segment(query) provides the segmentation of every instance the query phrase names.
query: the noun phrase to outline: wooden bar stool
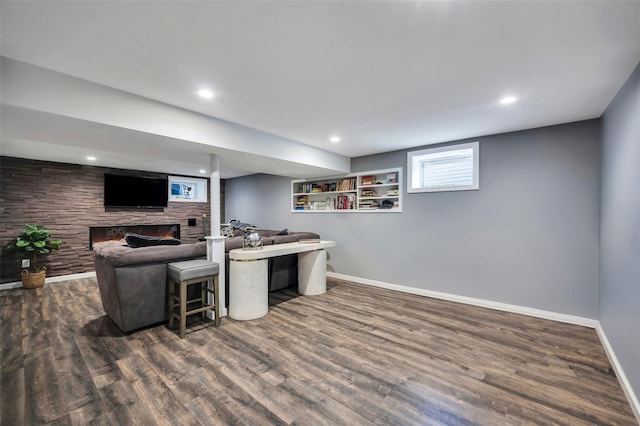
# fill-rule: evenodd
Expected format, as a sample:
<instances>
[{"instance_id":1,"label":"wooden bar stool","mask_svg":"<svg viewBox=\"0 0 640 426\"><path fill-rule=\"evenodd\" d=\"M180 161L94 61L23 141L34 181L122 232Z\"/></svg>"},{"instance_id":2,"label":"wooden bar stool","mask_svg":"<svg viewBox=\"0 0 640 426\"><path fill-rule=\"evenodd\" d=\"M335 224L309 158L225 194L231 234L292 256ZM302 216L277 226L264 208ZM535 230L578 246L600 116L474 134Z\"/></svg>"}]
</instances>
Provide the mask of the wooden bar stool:
<instances>
[{"instance_id":1,"label":"wooden bar stool","mask_svg":"<svg viewBox=\"0 0 640 426\"><path fill-rule=\"evenodd\" d=\"M179 334L180 338L184 338L186 326L186 320L187 316L198 313L202 313L203 319L207 310L213 310L215 317L215 327L219 326L220 322L219 307L219 286L218 282L219 264L203 259L168 263L168 306L169 328L173 328L174 322L174 318L180 320L180 327ZM200 297L195 299L187 300L187 289L189 285L200 283L201 288ZM200 307L187 311L187 305L200 301ZM212 294L214 302L212 305L207 302L207 294ZM213 288L209 288L208 284L209 280L213 282ZM179 285L179 292L176 296L175 289Z\"/></svg>"}]
</instances>

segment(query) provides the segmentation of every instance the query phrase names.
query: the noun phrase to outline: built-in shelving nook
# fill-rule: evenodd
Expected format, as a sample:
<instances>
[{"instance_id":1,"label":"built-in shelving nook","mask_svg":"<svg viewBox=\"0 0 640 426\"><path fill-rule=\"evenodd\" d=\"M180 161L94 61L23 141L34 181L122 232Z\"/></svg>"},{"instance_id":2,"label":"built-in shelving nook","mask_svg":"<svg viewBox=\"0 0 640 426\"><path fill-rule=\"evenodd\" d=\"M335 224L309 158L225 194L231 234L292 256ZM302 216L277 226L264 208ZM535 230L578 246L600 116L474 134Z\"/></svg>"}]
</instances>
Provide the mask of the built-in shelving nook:
<instances>
[{"instance_id":1,"label":"built-in shelving nook","mask_svg":"<svg viewBox=\"0 0 640 426\"><path fill-rule=\"evenodd\" d=\"M402 183L403 173L403 168L388 169L362 172L325 178L292 180L292 212L297 213L303 212L320 213L337 212L341 213L358 212L393 213L402 212L403 187Z\"/></svg>"}]
</instances>

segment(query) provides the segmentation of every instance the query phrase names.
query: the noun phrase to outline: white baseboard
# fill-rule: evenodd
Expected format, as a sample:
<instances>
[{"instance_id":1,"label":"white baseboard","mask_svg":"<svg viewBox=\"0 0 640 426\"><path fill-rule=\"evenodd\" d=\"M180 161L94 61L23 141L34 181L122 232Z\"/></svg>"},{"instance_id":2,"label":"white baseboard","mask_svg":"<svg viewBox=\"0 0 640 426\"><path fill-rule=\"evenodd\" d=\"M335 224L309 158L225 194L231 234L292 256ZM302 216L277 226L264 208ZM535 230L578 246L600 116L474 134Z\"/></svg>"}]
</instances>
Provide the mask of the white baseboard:
<instances>
[{"instance_id":1,"label":"white baseboard","mask_svg":"<svg viewBox=\"0 0 640 426\"><path fill-rule=\"evenodd\" d=\"M60 276L48 277L45 279L45 283L51 283L60 282L68 280L88 278L97 276L94 270L90 272L72 274ZM18 288L22 288L22 281L14 282L0 284L0 291L9 289Z\"/></svg>"},{"instance_id":2,"label":"white baseboard","mask_svg":"<svg viewBox=\"0 0 640 426\"><path fill-rule=\"evenodd\" d=\"M598 335L621 386L630 404L638 423L640 424L640 403L631 386L612 348L600 323L599 323L596 329Z\"/></svg>"},{"instance_id":3,"label":"white baseboard","mask_svg":"<svg viewBox=\"0 0 640 426\"><path fill-rule=\"evenodd\" d=\"M487 300L428 290L394 284L363 278L346 275L328 271L326 276L330 277L397 291L466 304L508 312L515 313L577 325L585 326L591 328L596 328L599 323L597 320L593 319L569 315L537 309Z\"/></svg>"},{"instance_id":4,"label":"white baseboard","mask_svg":"<svg viewBox=\"0 0 640 426\"><path fill-rule=\"evenodd\" d=\"M593 319L563 314L515 305L508 304L482 299L473 298L440 292L416 288L394 284L327 271L327 277L345 280L367 285L418 295L493 309L508 312L520 314L577 325L584 326L595 329L615 372L622 389L626 396L637 420L640 425L640 404L611 346L599 321Z\"/></svg>"}]
</instances>

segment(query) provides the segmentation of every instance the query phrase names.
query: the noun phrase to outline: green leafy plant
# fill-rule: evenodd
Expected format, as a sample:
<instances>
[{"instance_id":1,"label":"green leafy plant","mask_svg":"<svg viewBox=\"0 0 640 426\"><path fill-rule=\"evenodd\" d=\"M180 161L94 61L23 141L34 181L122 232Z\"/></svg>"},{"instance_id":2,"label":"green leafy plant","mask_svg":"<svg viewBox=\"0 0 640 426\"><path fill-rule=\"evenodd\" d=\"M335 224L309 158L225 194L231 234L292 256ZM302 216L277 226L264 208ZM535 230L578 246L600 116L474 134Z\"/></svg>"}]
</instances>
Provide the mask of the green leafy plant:
<instances>
[{"instance_id":1,"label":"green leafy plant","mask_svg":"<svg viewBox=\"0 0 640 426\"><path fill-rule=\"evenodd\" d=\"M25 227L20 229L21 234L7 245L7 249L30 257L31 261L30 272L40 272L43 266L38 263L39 257L49 254L53 250L57 250L62 245L62 241L58 239L51 239L51 233L47 228L33 224L27 224Z\"/></svg>"}]
</instances>

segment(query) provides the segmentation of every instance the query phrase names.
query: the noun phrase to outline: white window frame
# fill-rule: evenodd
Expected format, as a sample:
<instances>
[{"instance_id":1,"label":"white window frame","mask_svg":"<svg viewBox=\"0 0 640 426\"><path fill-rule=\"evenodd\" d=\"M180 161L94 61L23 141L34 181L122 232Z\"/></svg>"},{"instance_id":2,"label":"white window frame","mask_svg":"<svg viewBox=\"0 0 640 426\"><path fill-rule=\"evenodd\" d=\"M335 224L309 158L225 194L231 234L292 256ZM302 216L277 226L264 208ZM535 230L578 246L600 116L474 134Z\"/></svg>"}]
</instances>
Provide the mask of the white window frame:
<instances>
[{"instance_id":1,"label":"white window frame","mask_svg":"<svg viewBox=\"0 0 640 426\"><path fill-rule=\"evenodd\" d=\"M207 202L207 180L198 178L173 176L168 176L169 188L168 187L169 194L169 202ZM186 193L174 194L172 192L172 183L184 187L186 186L190 188L190 192Z\"/></svg>"},{"instance_id":2,"label":"white window frame","mask_svg":"<svg viewBox=\"0 0 640 426\"><path fill-rule=\"evenodd\" d=\"M417 151L412 151L407 153L407 193L457 191L474 190L479 190L479 141L469 143L449 145L445 146L425 149ZM421 169L417 166L421 158L437 153L460 150L470 148L473 150L473 176L471 185L456 185L432 187L425 187L421 185L422 180Z\"/></svg>"}]
</instances>

